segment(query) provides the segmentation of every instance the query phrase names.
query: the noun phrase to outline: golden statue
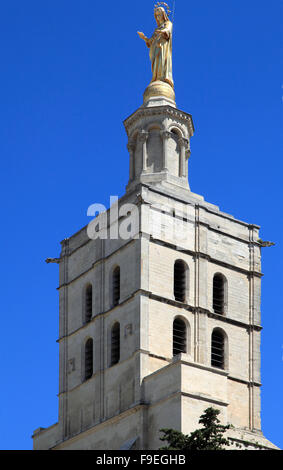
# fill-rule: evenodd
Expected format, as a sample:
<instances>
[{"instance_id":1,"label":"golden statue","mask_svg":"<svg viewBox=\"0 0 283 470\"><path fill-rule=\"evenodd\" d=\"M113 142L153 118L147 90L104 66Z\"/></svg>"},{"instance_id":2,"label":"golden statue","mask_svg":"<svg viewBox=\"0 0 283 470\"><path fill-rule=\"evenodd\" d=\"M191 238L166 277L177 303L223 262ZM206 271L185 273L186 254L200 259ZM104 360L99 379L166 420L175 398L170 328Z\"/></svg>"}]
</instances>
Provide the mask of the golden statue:
<instances>
[{"instance_id":1,"label":"golden statue","mask_svg":"<svg viewBox=\"0 0 283 470\"><path fill-rule=\"evenodd\" d=\"M168 16L170 12L168 5L162 2L157 4L155 7L154 15L157 23L157 26L152 37L148 39L142 32L138 32L139 37L144 40L147 46L150 50L150 58L152 66L152 79L150 84L145 93L144 100L147 101L150 97L162 95L167 97L174 101L175 101L174 85L172 70L172 39L173 25ZM159 5L166 5L167 13L163 7Z\"/></svg>"}]
</instances>

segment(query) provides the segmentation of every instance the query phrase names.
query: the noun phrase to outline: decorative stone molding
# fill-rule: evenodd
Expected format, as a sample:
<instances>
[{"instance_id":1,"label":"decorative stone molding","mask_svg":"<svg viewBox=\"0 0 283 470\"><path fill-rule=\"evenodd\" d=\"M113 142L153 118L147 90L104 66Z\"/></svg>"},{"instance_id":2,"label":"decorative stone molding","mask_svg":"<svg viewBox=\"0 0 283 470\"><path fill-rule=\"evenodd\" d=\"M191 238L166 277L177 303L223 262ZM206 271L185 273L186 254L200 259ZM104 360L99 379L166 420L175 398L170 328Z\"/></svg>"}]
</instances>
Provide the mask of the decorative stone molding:
<instances>
[{"instance_id":1,"label":"decorative stone molding","mask_svg":"<svg viewBox=\"0 0 283 470\"><path fill-rule=\"evenodd\" d=\"M138 134L138 138L139 142L144 143L147 141L149 134L150 133L144 130L140 130Z\"/></svg>"},{"instance_id":2,"label":"decorative stone molding","mask_svg":"<svg viewBox=\"0 0 283 470\"><path fill-rule=\"evenodd\" d=\"M167 117L178 120L180 122L185 124L188 128L190 137L194 135L194 127L192 117L190 114L184 112L170 106L158 106L160 107L144 108L140 108L123 122L127 133L129 136L132 128L137 121L142 118L146 118L156 116L160 116Z\"/></svg>"},{"instance_id":3,"label":"decorative stone molding","mask_svg":"<svg viewBox=\"0 0 283 470\"><path fill-rule=\"evenodd\" d=\"M162 130L161 132L160 130L160 134L163 140L169 139L171 136L171 132Z\"/></svg>"}]
</instances>

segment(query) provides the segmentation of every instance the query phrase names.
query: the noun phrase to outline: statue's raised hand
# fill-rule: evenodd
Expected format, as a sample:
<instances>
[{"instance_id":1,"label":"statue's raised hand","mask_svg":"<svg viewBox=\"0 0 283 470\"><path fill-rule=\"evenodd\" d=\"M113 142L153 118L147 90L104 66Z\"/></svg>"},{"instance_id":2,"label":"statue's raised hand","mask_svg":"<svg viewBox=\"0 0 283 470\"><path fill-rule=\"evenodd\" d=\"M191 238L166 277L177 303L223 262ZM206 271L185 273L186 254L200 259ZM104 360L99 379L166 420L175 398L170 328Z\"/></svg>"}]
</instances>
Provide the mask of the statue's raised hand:
<instances>
[{"instance_id":1,"label":"statue's raised hand","mask_svg":"<svg viewBox=\"0 0 283 470\"><path fill-rule=\"evenodd\" d=\"M147 38L146 37L143 32L137 32L137 33L141 39L145 40L145 42Z\"/></svg>"}]
</instances>

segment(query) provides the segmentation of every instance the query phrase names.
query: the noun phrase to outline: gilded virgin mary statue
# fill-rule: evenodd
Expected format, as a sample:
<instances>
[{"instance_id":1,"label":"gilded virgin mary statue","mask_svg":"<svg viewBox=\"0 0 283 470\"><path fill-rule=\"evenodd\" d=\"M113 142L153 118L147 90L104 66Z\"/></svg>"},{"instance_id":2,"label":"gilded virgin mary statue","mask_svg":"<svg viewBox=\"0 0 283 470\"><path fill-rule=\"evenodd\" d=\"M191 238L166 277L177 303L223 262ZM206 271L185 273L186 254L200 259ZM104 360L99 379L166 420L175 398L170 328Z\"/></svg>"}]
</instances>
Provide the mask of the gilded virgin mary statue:
<instances>
[{"instance_id":1,"label":"gilded virgin mary statue","mask_svg":"<svg viewBox=\"0 0 283 470\"><path fill-rule=\"evenodd\" d=\"M152 79L150 84L145 93L144 99L146 100L151 97L161 95L175 101L174 84L172 70L172 39L173 25L169 18L167 13L164 8L156 5L154 13L155 19L157 23L157 27L154 32L151 38L147 38L142 32L138 32L139 37L144 40L147 46L150 50L149 54L152 68ZM161 3L167 6L169 8L166 4Z\"/></svg>"}]
</instances>

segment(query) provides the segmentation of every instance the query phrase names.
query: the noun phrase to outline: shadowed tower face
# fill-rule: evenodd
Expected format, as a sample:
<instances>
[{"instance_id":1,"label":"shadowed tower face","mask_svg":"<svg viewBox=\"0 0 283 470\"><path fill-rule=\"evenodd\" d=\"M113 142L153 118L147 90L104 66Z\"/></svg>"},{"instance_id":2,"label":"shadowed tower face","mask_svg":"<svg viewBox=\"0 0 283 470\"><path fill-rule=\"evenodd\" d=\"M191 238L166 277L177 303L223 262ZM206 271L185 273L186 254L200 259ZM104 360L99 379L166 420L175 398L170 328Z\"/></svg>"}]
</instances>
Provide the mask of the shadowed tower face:
<instances>
[{"instance_id":1,"label":"shadowed tower face","mask_svg":"<svg viewBox=\"0 0 283 470\"><path fill-rule=\"evenodd\" d=\"M35 449L158 449L162 444L159 438L161 428L172 428L188 434L197 428L200 415L210 406L219 408L222 423L234 425L229 434L232 443L246 441L252 449L256 442L268 448L275 448L261 433L260 406L261 252L259 241L259 227L236 219L192 192L189 185L190 141L195 131L191 115L177 108L171 69L164 70L164 57L171 58L172 24L167 9L158 7L155 12L157 27L150 39L139 33L149 48L154 78L145 92L142 106L124 121L128 140L129 162L129 179L125 194L118 202L118 218L113 220L110 209L106 214L107 237L89 237L88 226L63 241L59 264L59 412L58 423L46 429L38 428L33 435ZM113 229L124 226L129 207L135 207L138 223L135 234L129 237L112 237ZM158 50L158 40L162 47Z\"/></svg>"}]
</instances>

